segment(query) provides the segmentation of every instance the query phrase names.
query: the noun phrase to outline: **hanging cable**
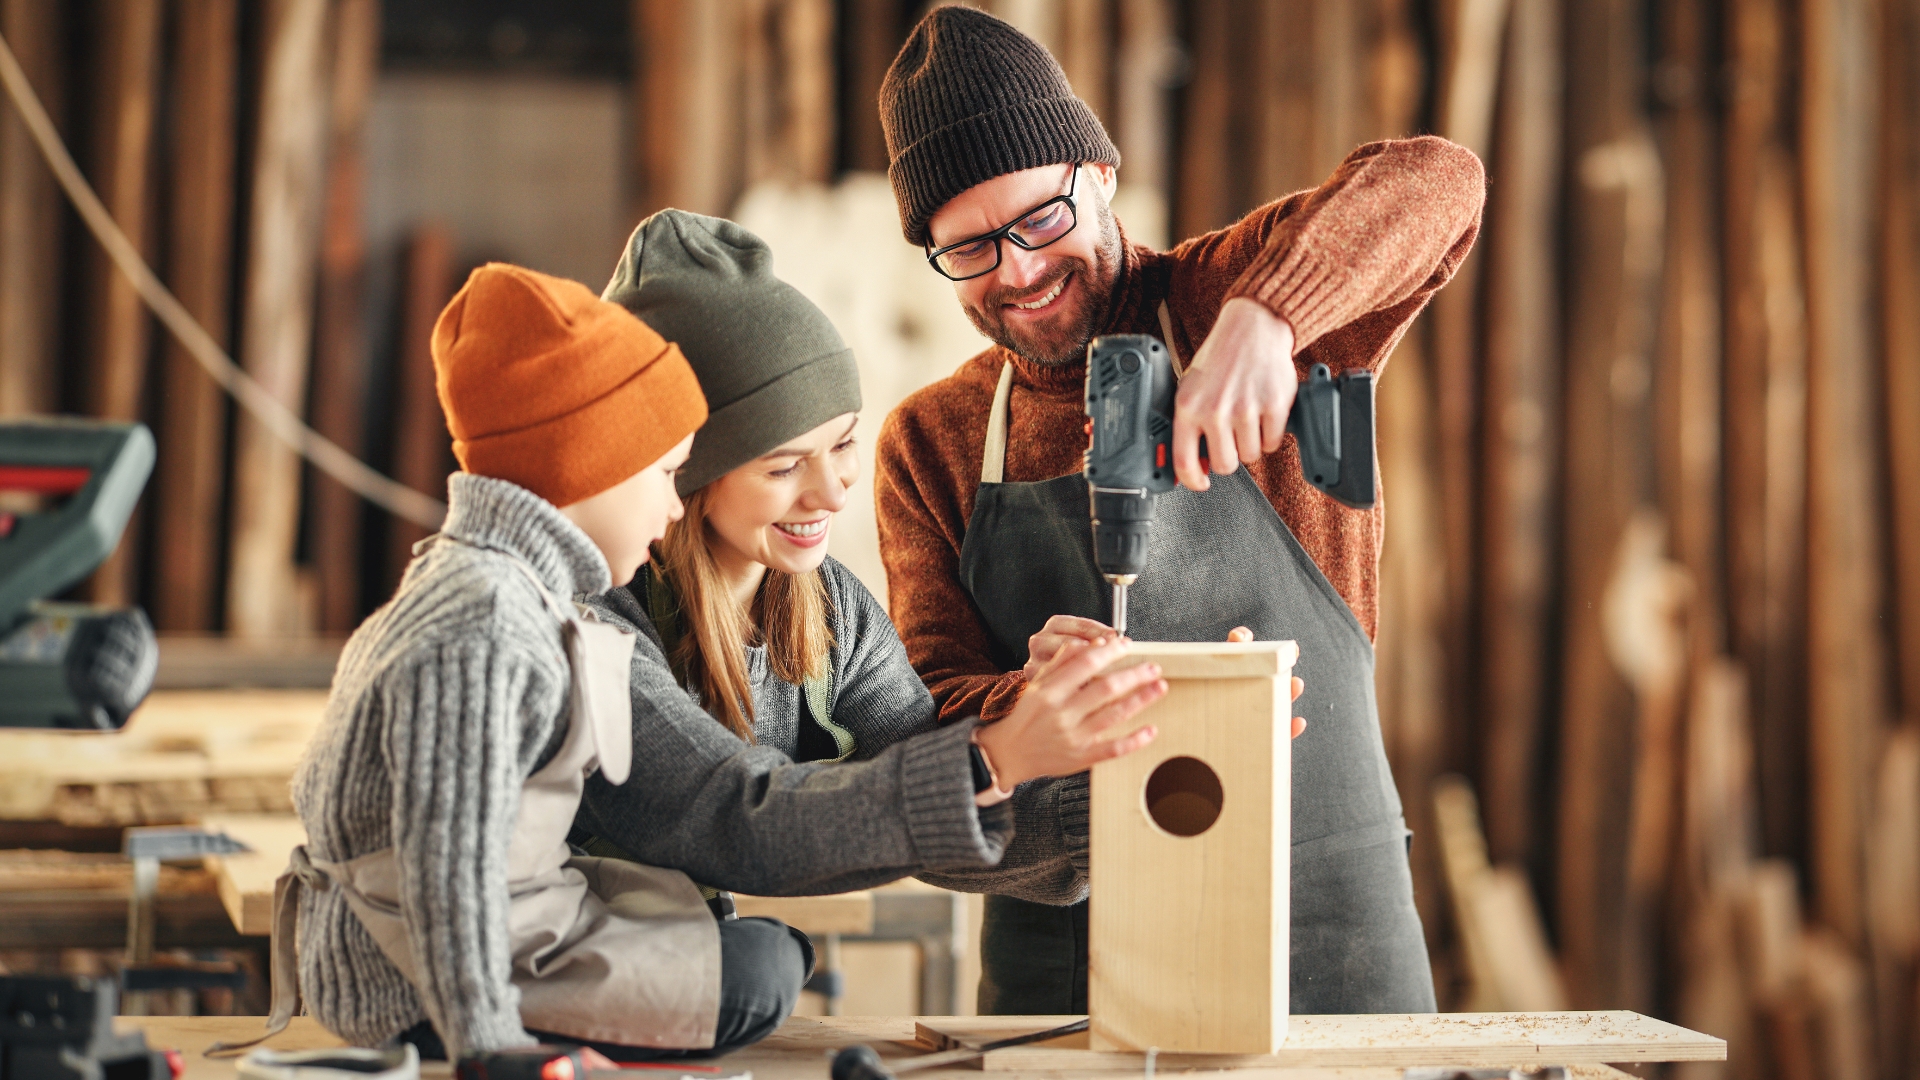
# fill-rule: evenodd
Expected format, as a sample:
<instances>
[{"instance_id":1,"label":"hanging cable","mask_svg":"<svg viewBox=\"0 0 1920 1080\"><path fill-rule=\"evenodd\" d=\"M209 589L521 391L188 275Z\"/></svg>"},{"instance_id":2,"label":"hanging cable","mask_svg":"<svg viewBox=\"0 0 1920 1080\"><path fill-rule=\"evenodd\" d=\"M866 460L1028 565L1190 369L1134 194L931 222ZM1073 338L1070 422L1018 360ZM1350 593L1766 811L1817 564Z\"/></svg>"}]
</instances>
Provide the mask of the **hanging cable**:
<instances>
[{"instance_id":1,"label":"hanging cable","mask_svg":"<svg viewBox=\"0 0 1920 1080\"><path fill-rule=\"evenodd\" d=\"M0 34L0 79L58 182L113 263L207 374L259 423L327 475L364 498L396 516L430 529L439 529L446 512L446 504L381 474L306 424L233 361L152 271L80 172L6 40Z\"/></svg>"}]
</instances>

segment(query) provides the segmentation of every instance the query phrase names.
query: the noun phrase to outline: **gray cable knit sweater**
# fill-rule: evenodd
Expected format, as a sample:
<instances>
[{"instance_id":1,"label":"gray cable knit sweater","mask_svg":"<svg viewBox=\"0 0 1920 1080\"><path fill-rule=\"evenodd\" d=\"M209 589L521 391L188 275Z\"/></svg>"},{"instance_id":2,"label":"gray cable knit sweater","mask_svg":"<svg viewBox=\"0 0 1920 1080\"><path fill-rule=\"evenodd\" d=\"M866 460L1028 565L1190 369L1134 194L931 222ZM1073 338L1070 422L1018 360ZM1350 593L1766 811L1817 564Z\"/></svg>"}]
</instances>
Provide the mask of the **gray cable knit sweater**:
<instances>
[{"instance_id":1,"label":"gray cable knit sweater","mask_svg":"<svg viewBox=\"0 0 1920 1080\"><path fill-rule=\"evenodd\" d=\"M605 560L588 537L545 501L511 483L462 473L451 477L445 535L461 542L437 544L411 563L395 596L358 628L341 657L324 721L294 781L294 796L314 857L341 862L394 846L418 988L389 963L335 890L305 890L297 936L301 985L311 1013L354 1044L378 1045L428 1018L455 1054L529 1044L510 977L506 859L522 783L557 749L566 732L570 676L557 621L510 558L524 560L557 596L602 593L611 584ZM671 693L635 700L633 774L621 789L594 776L589 791L646 793L646 799L624 802L619 841L653 863L686 869L696 878L744 888L732 875L701 874L708 866L761 867L771 879L900 876L930 867L989 866L1001 856L1012 821L1005 807L976 812L967 760L970 722L911 738L857 766L794 765L769 748L746 748L669 683ZM657 646L643 637L636 646L636 692L650 657L665 665Z\"/></svg>"},{"instance_id":2,"label":"gray cable knit sweater","mask_svg":"<svg viewBox=\"0 0 1920 1080\"><path fill-rule=\"evenodd\" d=\"M707 850L690 860L675 858L672 842L647 825L670 808L645 786L590 783L580 817L583 827L651 863L676 866L705 884L760 895L801 895L869 887L912 874L935 885L961 891L1005 894L1050 904L1070 904L1087 897L1088 777L1039 779L1019 786L1012 801L1014 835L998 865L869 865L850 872L838 845L854 841L847 821L793 819L779 855L754 853L732 843ZM854 763L871 760L890 747L940 729L937 706L914 668L885 609L849 569L829 557L820 570L829 595L833 678L832 721L855 735ZM751 756L755 761L784 762L797 756L805 710L803 690L772 672L763 645L747 648L748 674L753 686L755 747L748 748L699 707L684 707L698 697L678 686L661 650L659 634L646 610L642 580L587 601L605 621L641 633L633 664L636 735L672 714L673 724L692 723L701 744ZM859 825L862 845L876 823ZM844 766L808 765L832 773ZM856 784L850 772L839 783Z\"/></svg>"}]
</instances>

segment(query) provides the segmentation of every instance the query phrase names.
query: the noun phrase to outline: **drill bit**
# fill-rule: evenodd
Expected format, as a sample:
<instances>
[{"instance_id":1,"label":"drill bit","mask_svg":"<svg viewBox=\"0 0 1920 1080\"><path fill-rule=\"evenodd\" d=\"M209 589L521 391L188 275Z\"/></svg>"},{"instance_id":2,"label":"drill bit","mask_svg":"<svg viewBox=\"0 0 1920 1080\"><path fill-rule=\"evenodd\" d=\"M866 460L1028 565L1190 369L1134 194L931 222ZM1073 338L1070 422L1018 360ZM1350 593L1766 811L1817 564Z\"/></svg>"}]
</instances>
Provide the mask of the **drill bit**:
<instances>
[{"instance_id":1,"label":"drill bit","mask_svg":"<svg viewBox=\"0 0 1920 1080\"><path fill-rule=\"evenodd\" d=\"M1128 625L1128 610L1127 606L1128 588L1137 578L1137 574L1106 575L1112 590L1112 626L1118 633L1125 635Z\"/></svg>"}]
</instances>

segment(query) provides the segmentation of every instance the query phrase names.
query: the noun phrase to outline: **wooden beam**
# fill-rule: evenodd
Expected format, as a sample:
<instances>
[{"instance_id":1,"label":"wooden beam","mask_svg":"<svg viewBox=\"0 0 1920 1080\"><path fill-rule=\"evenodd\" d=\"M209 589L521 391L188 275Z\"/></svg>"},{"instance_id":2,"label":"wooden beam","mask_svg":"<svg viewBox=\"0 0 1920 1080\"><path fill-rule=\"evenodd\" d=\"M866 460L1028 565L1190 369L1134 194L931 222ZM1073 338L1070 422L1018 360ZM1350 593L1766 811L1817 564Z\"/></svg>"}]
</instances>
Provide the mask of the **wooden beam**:
<instances>
[{"instance_id":1,"label":"wooden beam","mask_svg":"<svg viewBox=\"0 0 1920 1080\"><path fill-rule=\"evenodd\" d=\"M1175 238L1191 237L1231 222L1238 208L1233 179L1242 159L1227 148L1246 145L1234 127L1235 100L1246 95L1236 93L1236 78L1231 62L1235 39L1234 5L1225 0L1193 0L1187 6L1186 41L1190 59L1190 77L1186 88L1182 121L1178 131L1177 163L1172 212Z\"/></svg>"},{"instance_id":2,"label":"wooden beam","mask_svg":"<svg viewBox=\"0 0 1920 1080\"><path fill-rule=\"evenodd\" d=\"M1418 837L1410 852L1415 898L1426 936L1442 1008L1450 1007L1456 952L1448 947L1444 874L1428 785L1440 768L1442 699L1438 618L1445 572L1441 558L1431 425L1431 376L1424 350L1428 334L1418 325L1397 345L1380 384L1378 402L1379 459L1383 486L1393 492L1380 566L1381 618L1377 644L1376 681L1383 738L1410 827ZM1413 130L1425 80L1422 54L1413 35L1411 4L1406 0L1376 0L1366 13L1365 65L1371 74L1357 135L1364 139L1389 137Z\"/></svg>"},{"instance_id":3,"label":"wooden beam","mask_svg":"<svg viewBox=\"0 0 1920 1080\"><path fill-rule=\"evenodd\" d=\"M1639 5L1628 0L1596 0L1567 8L1567 145L1575 179L1571 193L1563 474L1563 610L1556 923L1571 997L1577 1005L1630 1001L1631 969L1627 962L1626 834L1621 817L1632 799L1632 740L1621 736L1636 726L1635 701L1609 651L1601 616L1628 523L1648 498L1644 425L1650 378L1649 364L1661 236L1659 163L1639 107L1643 75Z\"/></svg>"},{"instance_id":4,"label":"wooden beam","mask_svg":"<svg viewBox=\"0 0 1920 1080\"><path fill-rule=\"evenodd\" d=\"M1676 0L1659 8L1657 32L1664 111L1658 124L1668 197L1665 268L1656 367L1654 404L1656 481L1669 532L1669 549L1691 576L1694 588L1692 649L1702 662L1724 650L1721 607L1720 449L1721 381L1718 231L1715 215L1717 130L1709 101L1715 61L1710 52L1712 24L1708 0Z\"/></svg>"},{"instance_id":5,"label":"wooden beam","mask_svg":"<svg viewBox=\"0 0 1920 1080\"><path fill-rule=\"evenodd\" d=\"M837 38L839 42L840 115L837 128L840 142L839 164L842 169L884 172L888 165L883 129L880 123L877 102L884 75L905 38L906 9L900 0L842 0Z\"/></svg>"},{"instance_id":6,"label":"wooden beam","mask_svg":"<svg viewBox=\"0 0 1920 1080\"><path fill-rule=\"evenodd\" d=\"M1116 215L1132 240L1158 248L1170 246L1168 209L1170 85L1179 53L1173 36L1174 6L1167 0L1118 0L1111 104L1106 126L1122 156L1121 190L1115 194Z\"/></svg>"},{"instance_id":7,"label":"wooden beam","mask_svg":"<svg viewBox=\"0 0 1920 1080\"><path fill-rule=\"evenodd\" d=\"M1445 289L1435 297L1429 319L1434 376L1441 523L1447 572L1442 635L1445 654L1448 767L1469 768L1476 703L1473 689L1479 644L1473 631L1477 603L1476 514L1481 476L1478 458L1482 375L1481 278L1486 256L1478 249L1469 254ZM1485 159L1490 155L1496 96L1510 4L1505 0L1452 0L1439 6L1442 49L1437 110L1440 133Z\"/></svg>"},{"instance_id":8,"label":"wooden beam","mask_svg":"<svg viewBox=\"0 0 1920 1080\"><path fill-rule=\"evenodd\" d=\"M1803 859L1806 833L1805 547L1805 315L1791 165L1782 148L1787 34L1783 0L1728 0L1723 35L1730 91L1723 133L1721 180L1724 302L1723 369L1724 553L1729 647L1752 678L1762 852Z\"/></svg>"},{"instance_id":9,"label":"wooden beam","mask_svg":"<svg viewBox=\"0 0 1920 1080\"><path fill-rule=\"evenodd\" d=\"M451 439L436 391L431 349L432 328L454 292L454 238L445 226L431 221L416 230L407 248L394 387L395 421L393 474L396 480L426 494L443 495L451 462ZM388 591L396 584L412 556L412 547L430 531L418 525L393 518L386 572Z\"/></svg>"},{"instance_id":10,"label":"wooden beam","mask_svg":"<svg viewBox=\"0 0 1920 1080\"><path fill-rule=\"evenodd\" d=\"M1232 214L1234 219L1259 205L1292 192L1313 187L1323 180L1335 163L1322 160L1324 95L1319 92L1323 70L1335 57L1321 55L1323 5L1317 0L1263 0L1251 10L1231 19L1229 31L1238 47L1241 79L1251 79L1258 90L1253 96L1238 92L1235 97L1252 97L1251 143L1229 143L1226 155L1207 164L1214 169L1251 150L1249 184Z\"/></svg>"},{"instance_id":11,"label":"wooden beam","mask_svg":"<svg viewBox=\"0 0 1920 1080\"><path fill-rule=\"evenodd\" d=\"M1052 40L1046 42L1061 64L1076 95L1088 104L1107 127L1110 135L1113 131L1115 13L1109 0L1058 0L1055 16L1056 25Z\"/></svg>"},{"instance_id":12,"label":"wooden beam","mask_svg":"<svg viewBox=\"0 0 1920 1080\"><path fill-rule=\"evenodd\" d=\"M689 5L676 0L634 0L635 68L635 218L669 206L705 214L727 214L739 192L742 166L739 144L743 87L739 74L741 0L717 0Z\"/></svg>"},{"instance_id":13,"label":"wooden beam","mask_svg":"<svg viewBox=\"0 0 1920 1080\"><path fill-rule=\"evenodd\" d=\"M302 413L308 376L317 231L321 211L326 123L327 0L270 0L264 7L260 101L248 221L248 258L241 332L241 362L249 374L288 408ZM302 613L294 557L299 512L300 460L294 451L242 413L235 433L231 544L227 594L227 628L232 635L254 638L300 634L310 629Z\"/></svg>"},{"instance_id":14,"label":"wooden beam","mask_svg":"<svg viewBox=\"0 0 1920 1080\"><path fill-rule=\"evenodd\" d=\"M1920 307L1912 299L1920 294L1920 65L1912 61L1920 52L1920 1L1888 0L1886 10L1882 135L1882 279L1880 299L1885 347L1885 412L1890 472L1895 627L1898 645L1899 708L1906 717L1920 719L1920 425L1912 421L1920 412Z\"/></svg>"},{"instance_id":15,"label":"wooden beam","mask_svg":"<svg viewBox=\"0 0 1920 1080\"><path fill-rule=\"evenodd\" d=\"M1495 861L1534 862L1548 658L1546 644L1552 587L1553 483L1558 407L1559 223L1562 191L1560 129L1562 63L1559 9L1555 0L1513 0L1500 85L1500 122L1494 130L1484 253L1486 294L1481 413L1477 584L1478 658L1474 668L1482 721L1480 775L1488 842Z\"/></svg>"},{"instance_id":16,"label":"wooden beam","mask_svg":"<svg viewBox=\"0 0 1920 1080\"><path fill-rule=\"evenodd\" d=\"M1388 515L1380 569L1380 625L1377 640L1376 683L1384 744L1410 827L1418 839L1410 851L1415 894L1432 959L1441 974L1458 958L1446 947L1449 922L1444 916L1444 871L1432 803L1427 795L1431 781L1443 768L1443 673L1440 629L1445 577L1433 461L1431 371L1424 350L1425 334L1409 333L1395 349L1378 389L1378 451L1383 486L1392 491L1393 511ZM1434 983L1444 995L1450 981L1437 974ZM1442 996L1441 1008L1455 1004Z\"/></svg>"},{"instance_id":17,"label":"wooden beam","mask_svg":"<svg viewBox=\"0 0 1920 1080\"><path fill-rule=\"evenodd\" d=\"M172 84L167 283L189 312L222 346L229 336L239 31L237 0L207 0L175 7L170 72ZM218 616L220 521L224 487L227 404L222 391L171 334L163 350L154 537L157 572L152 583L154 623L161 631L206 632L216 629Z\"/></svg>"},{"instance_id":18,"label":"wooden beam","mask_svg":"<svg viewBox=\"0 0 1920 1080\"><path fill-rule=\"evenodd\" d=\"M1878 104L1873 0L1803 0L1800 10L1800 161L1807 286L1807 562L1811 866L1815 910L1856 951L1864 945L1863 848L1872 756L1887 718L1880 499L1881 462L1877 452L1875 336L1872 326L1874 127Z\"/></svg>"},{"instance_id":19,"label":"wooden beam","mask_svg":"<svg viewBox=\"0 0 1920 1080\"><path fill-rule=\"evenodd\" d=\"M311 421L318 432L358 455L364 448L364 419L367 397L367 335L364 298L366 263L364 214L365 128L380 56L380 0L338 0L331 85L325 205L321 233ZM342 634L355 628L361 615L360 565L363 506L358 496L317 470L309 470L312 495L307 535L317 580L319 630Z\"/></svg>"},{"instance_id":20,"label":"wooden beam","mask_svg":"<svg viewBox=\"0 0 1920 1080\"><path fill-rule=\"evenodd\" d=\"M0 417L50 413L58 410L57 351L60 319L62 197L16 110L10 106L0 111L0 357ZM0 28L34 88L57 125L63 118L66 80L62 29L66 7L37 0L3 0L0 4Z\"/></svg>"},{"instance_id":21,"label":"wooden beam","mask_svg":"<svg viewBox=\"0 0 1920 1080\"><path fill-rule=\"evenodd\" d=\"M835 135L833 13L830 0L741 0L739 19L744 94L743 107L744 165L743 188L765 181L824 183L832 178Z\"/></svg>"},{"instance_id":22,"label":"wooden beam","mask_svg":"<svg viewBox=\"0 0 1920 1080\"><path fill-rule=\"evenodd\" d=\"M92 112L88 170L90 181L120 228L151 257L152 233L148 211L161 24L160 0L97 0L88 10L94 28ZM148 368L151 317L129 280L114 268L99 245L89 242L83 246L84 290L81 305L82 408L90 415L115 420L142 419ZM93 600L114 606L129 603L136 593L135 572L141 527L136 517L116 549L92 575L88 590Z\"/></svg>"}]
</instances>

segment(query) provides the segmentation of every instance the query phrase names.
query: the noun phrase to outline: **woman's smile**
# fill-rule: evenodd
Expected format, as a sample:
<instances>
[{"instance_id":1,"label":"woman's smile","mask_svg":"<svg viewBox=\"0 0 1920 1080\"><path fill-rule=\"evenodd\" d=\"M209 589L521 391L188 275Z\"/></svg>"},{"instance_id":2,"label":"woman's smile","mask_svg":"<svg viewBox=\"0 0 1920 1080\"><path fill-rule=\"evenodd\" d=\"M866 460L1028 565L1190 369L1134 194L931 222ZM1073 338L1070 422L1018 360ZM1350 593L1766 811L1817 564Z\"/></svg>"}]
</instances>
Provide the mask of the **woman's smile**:
<instances>
[{"instance_id":1,"label":"woman's smile","mask_svg":"<svg viewBox=\"0 0 1920 1080\"><path fill-rule=\"evenodd\" d=\"M806 522L775 522L772 527L784 540L799 547L810 548L825 542L831 519L831 514Z\"/></svg>"}]
</instances>

